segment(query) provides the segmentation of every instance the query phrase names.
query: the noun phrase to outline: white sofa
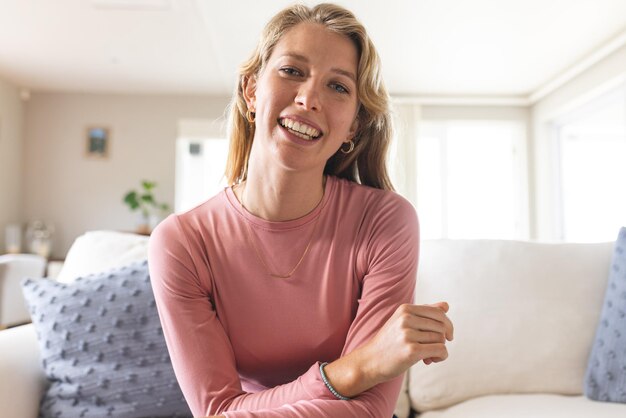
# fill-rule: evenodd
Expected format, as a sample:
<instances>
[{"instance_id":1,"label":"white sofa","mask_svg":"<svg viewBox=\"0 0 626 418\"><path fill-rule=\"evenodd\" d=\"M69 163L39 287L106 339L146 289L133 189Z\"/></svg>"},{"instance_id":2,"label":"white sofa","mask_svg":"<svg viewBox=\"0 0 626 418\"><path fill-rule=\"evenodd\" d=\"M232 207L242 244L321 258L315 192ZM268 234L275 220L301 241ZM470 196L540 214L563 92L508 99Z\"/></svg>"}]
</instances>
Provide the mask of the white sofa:
<instances>
[{"instance_id":1,"label":"white sofa","mask_svg":"<svg viewBox=\"0 0 626 418\"><path fill-rule=\"evenodd\" d=\"M416 302L424 304L446 299L450 305L449 315L455 324L455 340L448 344L450 357L447 361L433 365L416 364L407 374L405 389L398 402L396 413L400 418L407 418L410 409L421 412L420 418L522 417L571 418L579 417L626 418L626 404L602 403L589 400L582 396L584 374L599 317L608 276L613 243L587 244L543 244L506 241L475 240L459 241L439 240L422 242ZM0 331L0 415L9 418L33 418L37 416L38 402L46 386L40 363L36 334L32 324ZM147 245L146 237L108 232L90 232L76 240L59 275L59 281L69 281L73 277L122 265L145 257Z\"/></svg>"},{"instance_id":2,"label":"white sofa","mask_svg":"<svg viewBox=\"0 0 626 418\"><path fill-rule=\"evenodd\" d=\"M46 268L46 259L40 255L30 254L8 254L6 255L0 255L0 329L29 322L30 318L29 313L22 296L21 285L21 278L25 276L42 276Z\"/></svg>"},{"instance_id":3,"label":"white sofa","mask_svg":"<svg viewBox=\"0 0 626 418\"><path fill-rule=\"evenodd\" d=\"M408 372L408 393L398 402L406 411L406 404L421 413L420 418L514 417L553 418L593 418L626 417L626 404L596 402L583 397L584 376L604 300L614 243L580 244L550 244L489 240L443 240L422 242L415 303L428 303L445 299L450 305L449 315L455 325L455 339L447 344L449 357L445 362L427 366L420 362Z\"/></svg>"}]
</instances>

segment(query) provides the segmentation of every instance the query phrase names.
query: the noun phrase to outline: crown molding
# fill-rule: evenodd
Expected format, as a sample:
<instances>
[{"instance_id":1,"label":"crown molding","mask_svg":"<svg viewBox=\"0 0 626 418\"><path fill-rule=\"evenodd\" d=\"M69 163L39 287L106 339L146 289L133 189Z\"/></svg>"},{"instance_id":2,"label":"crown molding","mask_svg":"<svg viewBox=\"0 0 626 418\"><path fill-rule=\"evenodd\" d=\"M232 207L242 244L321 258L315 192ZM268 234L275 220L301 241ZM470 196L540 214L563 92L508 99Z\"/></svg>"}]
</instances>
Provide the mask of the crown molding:
<instances>
[{"instance_id":1,"label":"crown molding","mask_svg":"<svg viewBox=\"0 0 626 418\"><path fill-rule=\"evenodd\" d=\"M625 45L626 45L626 29L624 31L601 47L597 49L574 65L548 82L527 97L531 106L556 90L608 56Z\"/></svg>"}]
</instances>

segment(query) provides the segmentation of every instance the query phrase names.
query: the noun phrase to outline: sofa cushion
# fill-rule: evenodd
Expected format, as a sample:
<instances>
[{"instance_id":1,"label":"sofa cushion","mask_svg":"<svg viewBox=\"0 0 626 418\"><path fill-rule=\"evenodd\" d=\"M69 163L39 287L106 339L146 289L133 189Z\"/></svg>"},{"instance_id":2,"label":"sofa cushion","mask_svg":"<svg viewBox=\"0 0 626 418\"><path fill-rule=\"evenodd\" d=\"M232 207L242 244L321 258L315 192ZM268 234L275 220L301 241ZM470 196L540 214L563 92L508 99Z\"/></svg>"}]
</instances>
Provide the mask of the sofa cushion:
<instances>
[{"instance_id":1,"label":"sofa cushion","mask_svg":"<svg viewBox=\"0 0 626 418\"><path fill-rule=\"evenodd\" d=\"M149 237L136 234L113 231L90 231L76 238L69 250L62 267L56 278L58 282L69 283L78 277L101 272L135 262L147 259L147 250Z\"/></svg>"},{"instance_id":2,"label":"sofa cushion","mask_svg":"<svg viewBox=\"0 0 626 418\"><path fill-rule=\"evenodd\" d=\"M408 372L404 377L400 392L394 411L394 415L398 418L408 418L410 415L410 401L408 391Z\"/></svg>"},{"instance_id":3,"label":"sofa cushion","mask_svg":"<svg viewBox=\"0 0 626 418\"><path fill-rule=\"evenodd\" d=\"M37 336L33 324L28 324L0 331L0 402L1 412L0 416L4 417L37 418L39 409L38 404L47 386L47 381L41 367L41 359L37 342Z\"/></svg>"},{"instance_id":4,"label":"sofa cushion","mask_svg":"<svg viewBox=\"0 0 626 418\"><path fill-rule=\"evenodd\" d=\"M498 395L475 398L443 410L431 411L421 414L418 418L466 418L470 417L489 418L529 418L623 418L626 414L626 406L622 405L593 402L583 396L571 396L540 394L527 394L525 395Z\"/></svg>"},{"instance_id":5,"label":"sofa cushion","mask_svg":"<svg viewBox=\"0 0 626 418\"><path fill-rule=\"evenodd\" d=\"M71 284L64 284L45 279L28 279L23 282L23 289L38 336L44 372L51 383L41 403L41 417L104 417L109 416L127 418L153 416L170 417L191 415L175 378L162 333L149 278L146 261L85 278L79 278Z\"/></svg>"},{"instance_id":6,"label":"sofa cushion","mask_svg":"<svg viewBox=\"0 0 626 418\"><path fill-rule=\"evenodd\" d=\"M600 321L597 327L596 334L588 365L585 381L585 395L595 400L626 403L626 226L620 230L614 249L610 271Z\"/></svg>"},{"instance_id":7,"label":"sofa cushion","mask_svg":"<svg viewBox=\"0 0 626 418\"><path fill-rule=\"evenodd\" d=\"M508 393L550 393L570 395L581 395L586 366L602 304L610 262L612 243L580 244L553 244L507 241L492 241L437 240L422 242L415 303L431 303L443 300L450 303L449 315L455 326L455 339L447 344L449 357L446 361L425 366L421 361L410 369L409 390L413 408L422 411L446 407L477 396Z\"/></svg>"}]
</instances>

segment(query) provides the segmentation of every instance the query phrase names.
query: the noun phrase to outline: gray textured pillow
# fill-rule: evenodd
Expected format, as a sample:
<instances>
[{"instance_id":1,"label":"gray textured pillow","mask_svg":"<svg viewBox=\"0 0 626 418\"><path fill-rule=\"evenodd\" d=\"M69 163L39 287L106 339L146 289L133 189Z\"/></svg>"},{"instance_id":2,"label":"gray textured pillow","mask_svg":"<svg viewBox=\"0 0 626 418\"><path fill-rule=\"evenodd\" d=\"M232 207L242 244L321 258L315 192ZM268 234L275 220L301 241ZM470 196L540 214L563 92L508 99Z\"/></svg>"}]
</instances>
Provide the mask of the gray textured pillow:
<instances>
[{"instance_id":1,"label":"gray textured pillow","mask_svg":"<svg viewBox=\"0 0 626 418\"><path fill-rule=\"evenodd\" d=\"M614 249L605 298L600 319L586 372L584 393L589 399L602 401L626 403L626 226L620 230Z\"/></svg>"},{"instance_id":2,"label":"gray textured pillow","mask_svg":"<svg viewBox=\"0 0 626 418\"><path fill-rule=\"evenodd\" d=\"M27 279L21 284L38 336L44 372L51 383L40 404L40 417L113 417L120 418L157 417L192 417L174 375L162 332L150 283L147 261L80 279L70 284L63 284L47 279Z\"/></svg>"}]
</instances>

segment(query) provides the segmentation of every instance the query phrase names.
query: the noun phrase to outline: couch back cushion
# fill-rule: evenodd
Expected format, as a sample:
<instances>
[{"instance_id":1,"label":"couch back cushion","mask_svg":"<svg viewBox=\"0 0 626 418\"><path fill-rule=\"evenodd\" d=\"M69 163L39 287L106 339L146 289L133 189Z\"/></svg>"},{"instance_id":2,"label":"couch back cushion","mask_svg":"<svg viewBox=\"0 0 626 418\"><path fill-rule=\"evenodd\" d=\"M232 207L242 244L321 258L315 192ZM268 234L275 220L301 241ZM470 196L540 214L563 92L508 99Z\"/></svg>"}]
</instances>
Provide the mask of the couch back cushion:
<instances>
[{"instance_id":1,"label":"couch back cushion","mask_svg":"<svg viewBox=\"0 0 626 418\"><path fill-rule=\"evenodd\" d=\"M134 262L146 260L149 237L136 234L113 231L89 231L75 239L66 257L61 270L56 280L62 283L69 283L78 277L102 272L114 268L118 268Z\"/></svg>"},{"instance_id":2,"label":"couch back cushion","mask_svg":"<svg viewBox=\"0 0 626 418\"><path fill-rule=\"evenodd\" d=\"M446 300L450 305L449 315L455 326L455 339L447 344L449 357L446 361L426 366L421 362L411 368L409 375L409 391L413 409L424 411L445 407L474 397L492 394L541 392L574 395L581 394L586 366L601 308L607 280L613 243L577 244L555 244L486 240L435 240L422 242L415 303L422 304Z\"/></svg>"}]
</instances>

